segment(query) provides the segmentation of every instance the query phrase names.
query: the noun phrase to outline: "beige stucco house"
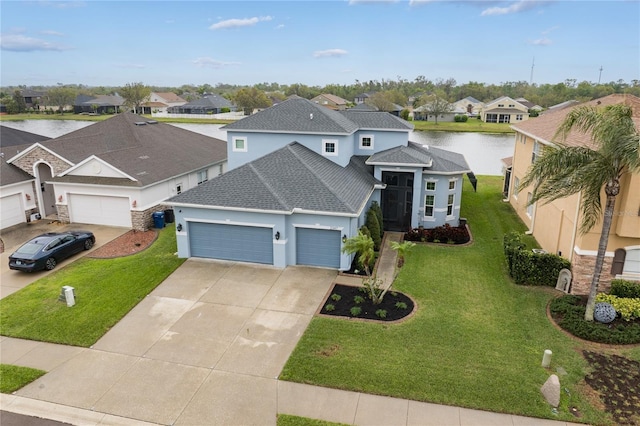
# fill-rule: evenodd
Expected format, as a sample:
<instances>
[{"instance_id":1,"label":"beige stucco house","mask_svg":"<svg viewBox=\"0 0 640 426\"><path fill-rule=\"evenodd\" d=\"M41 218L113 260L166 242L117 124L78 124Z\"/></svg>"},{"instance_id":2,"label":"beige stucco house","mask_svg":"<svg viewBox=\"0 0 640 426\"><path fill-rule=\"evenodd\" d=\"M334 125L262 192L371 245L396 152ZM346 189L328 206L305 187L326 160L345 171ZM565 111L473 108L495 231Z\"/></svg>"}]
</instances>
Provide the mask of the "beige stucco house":
<instances>
[{"instance_id":1,"label":"beige stucco house","mask_svg":"<svg viewBox=\"0 0 640 426\"><path fill-rule=\"evenodd\" d=\"M348 101L342 98L335 95L329 94L321 94L311 99L311 101L318 104L333 110L337 110L342 111L347 108Z\"/></svg>"},{"instance_id":2,"label":"beige stucco house","mask_svg":"<svg viewBox=\"0 0 640 426\"><path fill-rule=\"evenodd\" d=\"M506 161L505 187L507 199L544 250L557 254L571 261L573 277L572 294L587 294L590 287L602 224L598 223L586 234L582 235L579 231L581 220L580 204L582 195L577 194L545 204L538 203L528 206L533 191L531 187L517 190L532 163L548 146L553 145L556 130L572 108L548 112L541 116L512 126L516 133L516 140L513 157L510 164ZM599 290L606 291L614 277L640 281L640 174L627 172L622 179L621 191L616 200L615 210ZM629 95L616 94L585 103L600 106L623 103L633 108L636 128L640 129L640 98ZM572 132L565 142L575 146L588 146L591 142L589 135ZM603 204L605 195L602 191Z\"/></svg>"},{"instance_id":3,"label":"beige stucco house","mask_svg":"<svg viewBox=\"0 0 640 426\"><path fill-rule=\"evenodd\" d=\"M480 114L481 120L485 122L494 123L516 123L524 121L529 118L529 110L527 106L507 96L503 96L485 104Z\"/></svg>"}]
</instances>

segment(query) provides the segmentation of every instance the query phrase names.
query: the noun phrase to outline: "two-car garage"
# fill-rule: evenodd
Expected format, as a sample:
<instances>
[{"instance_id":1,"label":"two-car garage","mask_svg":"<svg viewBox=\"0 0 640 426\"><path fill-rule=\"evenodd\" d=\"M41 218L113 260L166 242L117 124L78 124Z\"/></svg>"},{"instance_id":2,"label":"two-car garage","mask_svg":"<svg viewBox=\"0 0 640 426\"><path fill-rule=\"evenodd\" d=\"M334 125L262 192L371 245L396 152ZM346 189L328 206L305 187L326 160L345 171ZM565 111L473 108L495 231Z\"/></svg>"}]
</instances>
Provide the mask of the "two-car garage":
<instances>
[{"instance_id":1,"label":"two-car garage","mask_svg":"<svg viewBox=\"0 0 640 426\"><path fill-rule=\"evenodd\" d=\"M70 223L84 223L123 227L132 227L131 211L129 205L129 199L124 197L97 195L75 194L69 194L69 205Z\"/></svg>"},{"instance_id":2,"label":"two-car garage","mask_svg":"<svg viewBox=\"0 0 640 426\"><path fill-rule=\"evenodd\" d=\"M283 249L282 256L287 257L286 241L278 241L279 234L274 236L274 226L252 226L217 223L189 222L188 229L190 256L196 257L267 264L271 265L278 264L277 254L274 258L274 247ZM291 239L292 244L295 240L295 262L289 262L299 265L326 267L336 269L340 268L341 254L341 232L337 230L295 227L295 239Z\"/></svg>"}]
</instances>

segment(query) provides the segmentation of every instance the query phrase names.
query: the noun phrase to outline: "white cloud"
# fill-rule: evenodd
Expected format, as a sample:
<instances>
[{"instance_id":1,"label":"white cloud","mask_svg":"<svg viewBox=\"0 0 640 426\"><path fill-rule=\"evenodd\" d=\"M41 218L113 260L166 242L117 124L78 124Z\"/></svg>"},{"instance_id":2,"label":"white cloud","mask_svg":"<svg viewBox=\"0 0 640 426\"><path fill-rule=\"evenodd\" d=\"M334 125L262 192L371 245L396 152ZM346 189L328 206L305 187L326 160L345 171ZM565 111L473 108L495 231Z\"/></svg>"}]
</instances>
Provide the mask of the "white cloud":
<instances>
[{"instance_id":1,"label":"white cloud","mask_svg":"<svg viewBox=\"0 0 640 426\"><path fill-rule=\"evenodd\" d=\"M556 26L552 27L542 31L541 33L545 35L550 33L560 28L559 26Z\"/></svg>"},{"instance_id":2,"label":"white cloud","mask_svg":"<svg viewBox=\"0 0 640 426\"><path fill-rule=\"evenodd\" d=\"M67 2L61 1L41 1L38 3L42 6L55 8L60 9L68 9L82 7L86 6L86 3L83 1L71 1Z\"/></svg>"},{"instance_id":3,"label":"white cloud","mask_svg":"<svg viewBox=\"0 0 640 426\"><path fill-rule=\"evenodd\" d=\"M349 0L349 4L351 5L358 4L390 4L397 3L400 1L398 0Z\"/></svg>"},{"instance_id":4,"label":"white cloud","mask_svg":"<svg viewBox=\"0 0 640 426\"><path fill-rule=\"evenodd\" d=\"M69 48L45 40L31 37L19 34L11 34L7 35L3 34L0 37L0 49L8 51L24 52L35 51L61 51L66 50Z\"/></svg>"},{"instance_id":5,"label":"white cloud","mask_svg":"<svg viewBox=\"0 0 640 426\"><path fill-rule=\"evenodd\" d=\"M412 6L417 6L430 3L433 3L440 0L409 0L409 5Z\"/></svg>"},{"instance_id":6,"label":"white cloud","mask_svg":"<svg viewBox=\"0 0 640 426\"><path fill-rule=\"evenodd\" d=\"M55 36L60 36L60 37L64 36L64 34L60 32L52 30L44 30L39 32L41 33L39 34Z\"/></svg>"},{"instance_id":7,"label":"white cloud","mask_svg":"<svg viewBox=\"0 0 640 426\"><path fill-rule=\"evenodd\" d=\"M532 0L521 0L512 3L505 7L497 7L499 6L491 7L486 9L481 12L481 16L503 15L517 13L532 9L546 2L541 1Z\"/></svg>"},{"instance_id":8,"label":"white cloud","mask_svg":"<svg viewBox=\"0 0 640 426\"><path fill-rule=\"evenodd\" d=\"M275 29L278 30L285 28L285 25L284 24L280 24L276 26Z\"/></svg>"},{"instance_id":9,"label":"white cloud","mask_svg":"<svg viewBox=\"0 0 640 426\"><path fill-rule=\"evenodd\" d=\"M345 55L349 53L345 50L341 49L328 49L326 50L316 51L312 54L315 58L328 57L340 57Z\"/></svg>"},{"instance_id":10,"label":"white cloud","mask_svg":"<svg viewBox=\"0 0 640 426\"><path fill-rule=\"evenodd\" d=\"M257 23L265 21L271 21L273 17L269 16L263 17L256 17L240 19L231 19L219 22L211 25L209 29L213 30L233 28L243 27L256 25Z\"/></svg>"},{"instance_id":11,"label":"white cloud","mask_svg":"<svg viewBox=\"0 0 640 426\"><path fill-rule=\"evenodd\" d=\"M202 68L212 68L217 69L222 68L226 66L237 65L242 64L238 62L227 62L219 61L209 57L200 57L192 61L195 66Z\"/></svg>"},{"instance_id":12,"label":"white cloud","mask_svg":"<svg viewBox=\"0 0 640 426\"><path fill-rule=\"evenodd\" d=\"M123 63L122 64L118 64L114 65L118 68L131 69L143 69L147 68L146 65L141 64Z\"/></svg>"},{"instance_id":13,"label":"white cloud","mask_svg":"<svg viewBox=\"0 0 640 426\"><path fill-rule=\"evenodd\" d=\"M537 39L530 42L530 44L544 46L553 44L551 43L553 42L549 39L545 37L539 39Z\"/></svg>"}]
</instances>

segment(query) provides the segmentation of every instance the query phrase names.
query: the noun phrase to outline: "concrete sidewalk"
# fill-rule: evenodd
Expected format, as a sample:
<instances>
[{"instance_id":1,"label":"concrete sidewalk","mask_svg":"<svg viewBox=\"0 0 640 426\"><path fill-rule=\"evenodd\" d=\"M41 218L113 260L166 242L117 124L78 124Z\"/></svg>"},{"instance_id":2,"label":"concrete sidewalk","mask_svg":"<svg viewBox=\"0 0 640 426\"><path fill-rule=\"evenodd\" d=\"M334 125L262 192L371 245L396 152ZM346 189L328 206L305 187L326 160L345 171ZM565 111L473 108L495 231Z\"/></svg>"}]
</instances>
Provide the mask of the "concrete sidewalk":
<instances>
[{"instance_id":1,"label":"concrete sidewalk","mask_svg":"<svg viewBox=\"0 0 640 426\"><path fill-rule=\"evenodd\" d=\"M80 348L4 337L0 338L0 355L3 363L43 369L47 374L11 395L0 395L0 409L7 411L41 417L77 425L275 425L278 413L357 425L562 425L566 423L479 411L279 381L277 377L334 281L349 278L327 269L301 267L277 268L228 262L190 259L164 281L91 348ZM396 252L383 249L378 274L390 274L395 263L386 256Z\"/></svg>"}]
</instances>

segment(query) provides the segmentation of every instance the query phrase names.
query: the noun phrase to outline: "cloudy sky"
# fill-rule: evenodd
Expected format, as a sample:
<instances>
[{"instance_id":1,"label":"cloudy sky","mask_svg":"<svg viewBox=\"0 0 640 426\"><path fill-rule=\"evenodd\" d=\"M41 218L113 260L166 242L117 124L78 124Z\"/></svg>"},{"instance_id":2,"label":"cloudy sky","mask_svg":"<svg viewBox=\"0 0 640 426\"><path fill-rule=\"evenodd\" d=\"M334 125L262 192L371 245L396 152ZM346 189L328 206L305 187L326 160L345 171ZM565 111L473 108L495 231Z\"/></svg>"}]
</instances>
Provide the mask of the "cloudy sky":
<instances>
[{"instance_id":1,"label":"cloudy sky","mask_svg":"<svg viewBox=\"0 0 640 426\"><path fill-rule=\"evenodd\" d=\"M28 85L83 84L91 86L121 86L132 81L157 86L180 86L184 84L227 84L250 85L265 82L314 85L352 84L356 81L414 79L420 76L433 80L454 78L459 85L472 81L497 84L510 81L531 81L537 84L565 82L566 78L592 82L640 79L640 2L632 0L581 1L525 0L515 1L379 0L269 1L21 1L1 0L0 5L0 85Z\"/></svg>"}]
</instances>

